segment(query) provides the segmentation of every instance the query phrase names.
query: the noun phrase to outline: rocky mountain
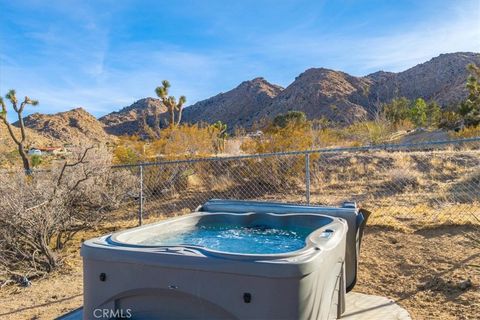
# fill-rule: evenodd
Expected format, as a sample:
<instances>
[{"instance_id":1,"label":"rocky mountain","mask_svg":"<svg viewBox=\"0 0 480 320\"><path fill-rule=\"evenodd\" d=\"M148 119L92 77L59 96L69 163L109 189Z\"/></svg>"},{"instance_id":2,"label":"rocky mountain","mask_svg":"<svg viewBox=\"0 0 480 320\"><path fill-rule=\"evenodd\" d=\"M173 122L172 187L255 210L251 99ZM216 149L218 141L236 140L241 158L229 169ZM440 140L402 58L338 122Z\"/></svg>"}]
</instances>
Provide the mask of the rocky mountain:
<instances>
[{"instance_id":1,"label":"rocky mountain","mask_svg":"<svg viewBox=\"0 0 480 320\"><path fill-rule=\"evenodd\" d=\"M466 66L470 63L474 63L480 65L480 53L460 52L458 53L442 54L424 63L415 66L403 72L395 73L378 72L365 77L372 80L373 84L370 93L370 100L389 101L395 97L403 96L412 99L419 97L429 100L434 100L444 106L451 104L457 103L467 96L467 92L465 88L465 84L468 73Z\"/></svg>"},{"instance_id":2,"label":"rocky mountain","mask_svg":"<svg viewBox=\"0 0 480 320\"><path fill-rule=\"evenodd\" d=\"M24 122L26 127L49 138L66 143L70 143L76 145L84 143L103 143L113 141L115 137L105 132L103 124L92 115L80 107L69 111L52 114L46 114L34 113L24 118Z\"/></svg>"},{"instance_id":3,"label":"rocky mountain","mask_svg":"<svg viewBox=\"0 0 480 320\"><path fill-rule=\"evenodd\" d=\"M164 127L167 123L168 119L166 116L167 109L162 103L160 99L152 98L145 98L135 102L129 106L124 108L119 111L110 113L98 119L105 125L105 129L109 134L118 135L131 135L135 134L142 135L146 134L147 128Z\"/></svg>"},{"instance_id":4,"label":"rocky mountain","mask_svg":"<svg viewBox=\"0 0 480 320\"><path fill-rule=\"evenodd\" d=\"M406 97L410 99L421 97L427 100L434 100L444 106L457 103L466 97L465 83L468 73L465 66L472 62L480 65L480 53L461 52L457 53L444 54L402 72L396 73L380 71L363 77L355 77L343 72L320 68L308 69L297 77L293 83L283 90L278 86L273 85L260 78L245 82L238 87L226 93L199 102L192 106L185 109L184 121L191 122L205 121L210 123L219 120L228 124L230 128L237 126L250 126L254 121L264 118L271 118L278 114L293 110L304 111L309 119L324 117L334 121L348 123L359 119L370 118L374 115L382 103L386 103L397 97ZM266 99L263 90L241 90L245 87L260 82L274 88Z\"/></svg>"},{"instance_id":5,"label":"rocky mountain","mask_svg":"<svg viewBox=\"0 0 480 320\"><path fill-rule=\"evenodd\" d=\"M258 117L264 117L271 118L278 114L287 112L293 110L299 110L305 112L308 118L312 119L324 117L331 120L341 122L349 122L367 117L367 112L364 107L368 104L368 89L372 84L372 80L368 78L360 78L352 76L342 72L321 68L313 68L307 70L298 76L292 84L291 84L272 100L270 104L265 106L259 110Z\"/></svg>"},{"instance_id":6,"label":"rocky mountain","mask_svg":"<svg viewBox=\"0 0 480 320\"><path fill-rule=\"evenodd\" d=\"M266 106L271 104L273 100L284 88L270 83L262 78L256 78L249 81L245 81L235 88L227 92L219 94L208 99L198 102L191 106L186 108L183 113L183 121L191 123L204 122L210 123L220 121L227 124L230 129L236 126L243 127L248 127L252 125L255 120L258 120L258 114L260 110Z\"/></svg>"}]
</instances>

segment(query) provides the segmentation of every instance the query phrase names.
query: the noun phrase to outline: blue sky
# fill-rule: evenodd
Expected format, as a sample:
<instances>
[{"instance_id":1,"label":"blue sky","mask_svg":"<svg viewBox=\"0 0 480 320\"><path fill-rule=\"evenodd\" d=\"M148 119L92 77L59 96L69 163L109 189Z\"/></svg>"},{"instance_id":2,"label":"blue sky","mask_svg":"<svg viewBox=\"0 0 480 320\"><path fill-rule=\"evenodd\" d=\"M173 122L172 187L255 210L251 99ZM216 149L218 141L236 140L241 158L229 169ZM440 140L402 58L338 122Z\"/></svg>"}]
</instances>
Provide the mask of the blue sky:
<instances>
[{"instance_id":1,"label":"blue sky","mask_svg":"<svg viewBox=\"0 0 480 320\"><path fill-rule=\"evenodd\" d=\"M354 75L364 75L378 70L401 71L443 53L462 51L480 52L480 0L411 0L385 1L336 0L288 1L284 0L200 1L141 1L115 0L80 1L0 0L0 94L4 95L8 89L15 88L20 96L28 95L39 100L41 105L29 110L45 113L58 112L81 106L97 116L116 110L146 96L153 96L155 87L165 78L171 81L173 95L185 94L189 104L235 87L242 81L263 75L270 82L286 86L299 74L309 67L325 67L345 71Z\"/></svg>"}]
</instances>

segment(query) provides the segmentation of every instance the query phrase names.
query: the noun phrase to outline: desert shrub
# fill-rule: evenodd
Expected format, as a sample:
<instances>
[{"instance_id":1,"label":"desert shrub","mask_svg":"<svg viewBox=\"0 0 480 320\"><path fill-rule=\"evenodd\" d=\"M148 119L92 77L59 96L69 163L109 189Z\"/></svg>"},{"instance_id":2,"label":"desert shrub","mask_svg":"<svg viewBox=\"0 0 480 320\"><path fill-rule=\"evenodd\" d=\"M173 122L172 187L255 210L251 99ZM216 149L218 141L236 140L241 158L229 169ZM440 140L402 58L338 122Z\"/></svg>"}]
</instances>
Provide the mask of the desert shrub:
<instances>
[{"instance_id":1,"label":"desert shrub","mask_svg":"<svg viewBox=\"0 0 480 320\"><path fill-rule=\"evenodd\" d=\"M196 125L186 125L164 131L163 139L164 141L162 153L169 156L173 156L182 155L187 157L196 156L210 155L215 152L214 143L214 138L207 128L201 128Z\"/></svg>"},{"instance_id":2,"label":"desert shrub","mask_svg":"<svg viewBox=\"0 0 480 320\"><path fill-rule=\"evenodd\" d=\"M409 111L409 119L418 127L424 127L427 123L427 105L425 101L421 98L417 98L412 104L412 105Z\"/></svg>"},{"instance_id":3,"label":"desert shrub","mask_svg":"<svg viewBox=\"0 0 480 320\"><path fill-rule=\"evenodd\" d=\"M163 160L167 159L178 159L196 157L209 156L223 150L224 142L226 136L225 129L218 124L210 126L204 125L190 125L188 124L166 128L161 131L158 138L148 141L144 141L136 137L131 138L125 137L120 139L113 152L114 156L114 162L118 164L132 164L142 162L153 161L159 159Z\"/></svg>"},{"instance_id":4,"label":"desert shrub","mask_svg":"<svg viewBox=\"0 0 480 320\"><path fill-rule=\"evenodd\" d=\"M287 193L296 187L299 186L305 182L305 159L303 155L301 156L286 156L260 159L256 161L257 170L254 172L258 173L253 177L254 181L268 186L273 190L280 190ZM268 167L268 171L264 169ZM249 174L247 172L244 176Z\"/></svg>"},{"instance_id":5,"label":"desert shrub","mask_svg":"<svg viewBox=\"0 0 480 320\"><path fill-rule=\"evenodd\" d=\"M458 138L466 138L479 137L480 135L480 125L476 126L474 126L462 128L460 131L452 133L453 137Z\"/></svg>"},{"instance_id":6,"label":"desert shrub","mask_svg":"<svg viewBox=\"0 0 480 320\"><path fill-rule=\"evenodd\" d=\"M473 64L469 64L468 69L470 74L467 79L466 87L469 93L468 97L465 101L461 103L458 112L462 117L465 125L470 126L475 126L480 125L480 66Z\"/></svg>"},{"instance_id":7,"label":"desert shrub","mask_svg":"<svg viewBox=\"0 0 480 320\"><path fill-rule=\"evenodd\" d=\"M415 125L412 121L408 119L404 119L395 124L394 129L398 131L409 131L413 129L415 129Z\"/></svg>"},{"instance_id":8,"label":"desert shrub","mask_svg":"<svg viewBox=\"0 0 480 320\"><path fill-rule=\"evenodd\" d=\"M316 148L323 148L333 146L347 146L355 143L350 140L344 136L341 130L333 128L322 128L322 129L314 131L314 139L313 143Z\"/></svg>"},{"instance_id":9,"label":"desert shrub","mask_svg":"<svg viewBox=\"0 0 480 320\"><path fill-rule=\"evenodd\" d=\"M152 158L161 158L161 160L175 160L189 158L210 156L223 149L224 128L218 124L212 126L194 125L183 125L176 127L165 128L162 132L160 138L153 141L146 147L147 153ZM152 197L169 197L177 195L187 189L189 176L196 175L202 178L208 175L205 166L198 165L194 166L179 163L156 166L146 167L144 171L144 182L147 196Z\"/></svg>"},{"instance_id":10,"label":"desert shrub","mask_svg":"<svg viewBox=\"0 0 480 320\"><path fill-rule=\"evenodd\" d=\"M440 106L434 101L432 101L427 104L422 98L418 98L412 101L404 97L394 99L389 103L381 105L381 113L387 121L396 126L406 120L412 123L417 127L422 127L426 126L433 127L437 127L442 117Z\"/></svg>"},{"instance_id":11,"label":"desert shrub","mask_svg":"<svg viewBox=\"0 0 480 320\"><path fill-rule=\"evenodd\" d=\"M0 241L0 281L4 282L26 277L34 277L53 271L61 262L61 251L78 231L96 227L98 223L106 217L106 213L118 207L126 198L125 190L135 190L135 178L126 171L108 169L112 159L104 149L89 149L76 153L75 159L49 171L35 172L31 175L27 176L21 171L0 175L0 233L3 237Z\"/></svg>"},{"instance_id":12,"label":"desert shrub","mask_svg":"<svg viewBox=\"0 0 480 320\"><path fill-rule=\"evenodd\" d=\"M277 190L281 188L285 191L292 190L304 181L305 160L304 156L281 156L277 157L258 159L250 159L243 161L243 168L239 168L238 176L242 180L259 185L264 190ZM312 129L310 123L301 121L294 117L295 121L287 122L284 127L272 124L267 128L262 136L245 140L241 147L244 152L255 154L308 150L313 148L315 139L315 133Z\"/></svg>"},{"instance_id":13,"label":"desert shrub","mask_svg":"<svg viewBox=\"0 0 480 320\"><path fill-rule=\"evenodd\" d=\"M411 101L404 97L400 97L402 98L397 98L392 100L389 104L383 104L381 107L382 113L386 118L389 121L394 124L396 124L402 120L406 120L409 116L409 110L411 105Z\"/></svg>"},{"instance_id":14,"label":"desert shrub","mask_svg":"<svg viewBox=\"0 0 480 320\"><path fill-rule=\"evenodd\" d=\"M211 155L215 153L216 149L217 136L215 134L210 128L197 125L190 125L186 124L181 126L168 128L162 131L160 138L152 142L149 148L149 152L159 156L163 155L170 159L175 158L197 157Z\"/></svg>"},{"instance_id":15,"label":"desert shrub","mask_svg":"<svg viewBox=\"0 0 480 320\"><path fill-rule=\"evenodd\" d=\"M431 101L433 102L428 103L426 110L427 118L427 126L429 127L438 128L442 117L442 111L440 105L438 105L435 101Z\"/></svg>"},{"instance_id":16,"label":"desert shrub","mask_svg":"<svg viewBox=\"0 0 480 320\"><path fill-rule=\"evenodd\" d=\"M480 196L478 192L480 188L480 170L476 170L465 176L463 179L462 179L451 186L448 191L449 196L456 202L467 203L471 203L475 201L480 201Z\"/></svg>"},{"instance_id":17,"label":"desert shrub","mask_svg":"<svg viewBox=\"0 0 480 320\"><path fill-rule=\"evenodd\" d=\"M141 156L132 148L128 146L122 145L120 145L116 147L114 151L115 163L120 164L134 164L140 162L141 162Z\"/></svg>"},{"instance_id":18,"label":"desert shrub","mask_svg":"<svg viewBox=\"0 0 480 320\"><path fill-rule=\"evenodd\" d=\"M216 153L224 152L225 148L225 143L228 136L227 130L228 126L220 121L218 121L212 125L208 126L207 129L210 134L215 152Z\"/></svg>"},{"instance_id":19,"label":"desert shrub","mask_svg":"<svg viewBox=\"0 0 480 320\"><path fill-rule=\"evenodd\" d=\"M163 165L144 167L144 190L147 198L171 197L179 194L187 188L188 184L188 178L193 172L191 168L186 164L165 164Z\"/></svg>"},{"instance_id":20,"label":"desert shrub","mask_svg":"<svg viewBox=\"0 0 480 320\"><path fill-rule=\"evenodd\" d=\"M306 125L307 123L307 119L305 113L304 113L300 111L290 111L285 114L281 114L276 116L273 120L272 125L276 127L283 128L284 128L289 125L292 125L297 127Z\"/></svg>"},{"instance_id":21,"label":"desert shrub","mask_svg":"<svg viewBox=\"0 0 480 320\"><path fill-rule=\"evenodd\" d=\"M142 141L139 137L135 136L125 136L119 138L118 142L113 150L113 162L117 164L133 164L146 161L147 159L146 149L147 144L146 141Z\"/></svg>"},{"instance_id":22,"label":"desert shrub","mask_svg":"<svg viewBox=\"0 0 480 320\"><path fill-rule=\"evenodd\" d=\"M442 114L441 118L439 122L439 128L448 129L453 130L451 129L455 129L461 125L462 121L461 117L457 112L447 110L442 112Z\"/></svg>"},{"instance_id":23,"label":"desert shrub","mask_svg":"<svg viewBox=\"0 0 480 320\"><path fill-rule=\"evenodd\" d=\"M306 124L303 123L299 125L295 122L287 124L285 127L269 126L262 136L250 139L244 142L241 147L244 152L253 154L260 153L280 152L302 150L308 150L313 147L314 137L314 133L308 123Z\"/></svg>"},{"instance_id":24,"label":"desert shrub","mask_svg":"<svg viewBox=\"0 0 480 320\"><path fill-rule=\"evenodd\" d=\"M379 119L374 121L366 121L353 124L345 129L344 134L352 140L357 140L361 145L370 144L372 145L386 143L389 139L391 135L395 130L394 126L385 120Z\"/></svg>"},{"instance_id":25,"label":"desert shrub","mask_svg":"<svg viewBox=\"0 0 480 320\"><path fill-rule=\"evenodd\" d=\"M34 155L30 157L31 164L33 168L40 166L41 162L42 164L42 160L41 156L37 155Z\"/></svg>"}]
</instances>

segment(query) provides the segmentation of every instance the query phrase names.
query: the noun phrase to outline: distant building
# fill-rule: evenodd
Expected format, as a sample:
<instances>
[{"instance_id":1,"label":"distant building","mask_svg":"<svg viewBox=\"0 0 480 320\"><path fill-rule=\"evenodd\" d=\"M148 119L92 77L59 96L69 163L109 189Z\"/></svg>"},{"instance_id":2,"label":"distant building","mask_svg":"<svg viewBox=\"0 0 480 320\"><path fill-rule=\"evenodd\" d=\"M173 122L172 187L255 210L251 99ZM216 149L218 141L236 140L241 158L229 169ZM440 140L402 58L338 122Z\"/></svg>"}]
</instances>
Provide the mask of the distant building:
<instances>
[{"instance_id":1,"label":"distant building","mask_svg":"<svg viewBox=\"0 0 480 320\"><path fill-rule=\"evenodd\" d=\"M259 130L255 131L257 132L252 132L247 134L247 137L261 137L263 136L263 132Z\"/></svg>"},{"instance_id":2,"label":"distant building","mask_svg":"<svg viewBox=\"0 0 480 320\"><path fill-rule=\"evenodd\" d=\"M35 156L40 156L42 155L42 151L38 149L34 148L30 148L27 153L30 156L37 155Z\"/></svg>"},{"instance_id":3,"label":"distant building","mask_svg":"<svg viewBox=\"0 0 480 320\"><path fill-rule=\"evenodd\" d=\"M65 148L59 147L40 147L38 149L41 151L43 152L41 153L54 155L62 154L66 153L66 152Z\"/></svg>"},{"instance_id":4,"label":"distant building","mask_svg":"<svg viewBox=\"0 0 480 320\"><path fill-rule=\"evenodd\" d=\"M61 147L39 147L37 148L30 148L27 153L29 155L55 155L66 154L67 152L65 148Z\"/></svg>"}]
</instances>

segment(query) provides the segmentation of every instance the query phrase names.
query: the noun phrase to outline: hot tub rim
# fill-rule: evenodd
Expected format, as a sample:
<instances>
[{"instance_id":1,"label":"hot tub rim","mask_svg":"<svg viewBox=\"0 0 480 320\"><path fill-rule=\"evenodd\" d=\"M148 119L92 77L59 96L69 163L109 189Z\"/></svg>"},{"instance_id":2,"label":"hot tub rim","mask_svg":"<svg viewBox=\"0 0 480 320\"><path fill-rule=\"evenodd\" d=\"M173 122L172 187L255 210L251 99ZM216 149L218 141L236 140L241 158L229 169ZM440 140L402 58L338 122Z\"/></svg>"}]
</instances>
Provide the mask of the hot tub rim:
<instances>
[{"instance_id":1,"label":"hot tub rim","mask_svg":"<svg viewBox=\"0 0 480 320\"><path fill-rule=\"evenodd\" d=\"M348 230L348 225L344 219L323 214L309 213L268 213L248 212L242 213L220 212L203 212L199 213L195 212L193 213L160 221L154 223L116 232L106 236L105 240L108 244L119 247L128 248L134 248L148 250L161 249L165 251L171 250L171 252L175 252L182 248L197 251L207 256L240 260L275 260L287 258L291 258L297 256L310 255L323 249L327 243L339 234L345 234ZM305 216L313 216L326 218L330 221L327 224L315 229L305 237L305 245L301 248L297 250L270 254L244 253L232 252L217 250L202 246L189 244L163 245L147 245L130 243L117 239L121 236L130 233L136 232L141 229L157 227L159 225L173 223L194 217L214 216L215 215L245 216L254 215L268 215L274 217ZM345 230L342 232L333 232L333 235L327 238L319 236L329 229L340 223ZM319 239L319 241L314 240Z\"/></svg>"}]
</instances>

